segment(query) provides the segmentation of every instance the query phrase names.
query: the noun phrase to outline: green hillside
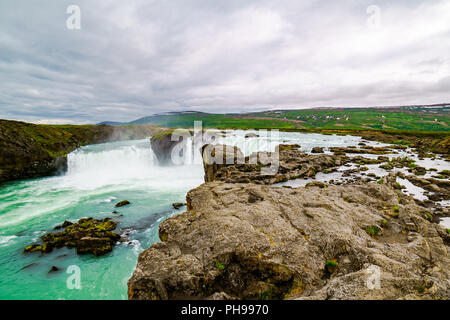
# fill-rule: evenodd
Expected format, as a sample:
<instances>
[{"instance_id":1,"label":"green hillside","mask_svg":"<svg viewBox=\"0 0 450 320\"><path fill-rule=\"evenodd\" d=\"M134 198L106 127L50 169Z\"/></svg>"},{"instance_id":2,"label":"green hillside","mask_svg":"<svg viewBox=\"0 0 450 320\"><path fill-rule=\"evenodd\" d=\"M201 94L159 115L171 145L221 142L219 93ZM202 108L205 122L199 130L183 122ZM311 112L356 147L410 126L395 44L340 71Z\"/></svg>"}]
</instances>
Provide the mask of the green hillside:
<instances>
[{"instance_id":1,"label":"green hillside","mask_svg":"<svg viewBox=\"0 0 450 320\"><path fill-rule=\"evenodd\" d=\"M181 127L192 127L195 121L203 121L203 127L216 128L256 128L305 129L334 129L401 130L426 131L450 131L450 107L437 108L423 107L407 107L403 108L375 108L353 109L319 109L274 111L240 114L212 114L197 112L156 115L139 119L129 124L148 124L172 128Z\"/></svg>"}]
</instances>

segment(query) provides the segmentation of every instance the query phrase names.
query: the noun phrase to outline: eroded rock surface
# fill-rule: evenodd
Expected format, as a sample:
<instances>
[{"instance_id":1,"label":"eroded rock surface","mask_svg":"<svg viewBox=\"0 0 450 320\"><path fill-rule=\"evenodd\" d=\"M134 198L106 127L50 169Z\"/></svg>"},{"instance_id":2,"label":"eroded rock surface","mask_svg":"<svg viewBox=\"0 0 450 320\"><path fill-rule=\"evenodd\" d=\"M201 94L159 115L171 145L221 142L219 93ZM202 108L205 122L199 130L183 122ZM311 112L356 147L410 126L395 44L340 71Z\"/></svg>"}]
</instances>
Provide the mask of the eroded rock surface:
<instances>
[{"instance_id":1,"label":"eroded rock surface","mask_svg":"<svg viewBox=\"0 0 450 320\"><path fill-rule=\"evenodd\" d=\"M450 236L445 228L430 221L430 211L396 188L396 174L390 174L378 183L356 183L339 186L316 182L303 187L293 188L276 187L269 184L280 179L288 179L294 176L314 176L315 172L351 161L346 156L320 155L308 155L291 146L280 146L280 173L271 177L261 174L261 164L250 165L246 164L205 167L206 183L188 193L186 212L168 219L160 225L159 234L161 241L140 254L135 272L128 283L129 299L236 299L448 299L450 295L450 259L448 254Z\"/></svg>"}]
</instances>

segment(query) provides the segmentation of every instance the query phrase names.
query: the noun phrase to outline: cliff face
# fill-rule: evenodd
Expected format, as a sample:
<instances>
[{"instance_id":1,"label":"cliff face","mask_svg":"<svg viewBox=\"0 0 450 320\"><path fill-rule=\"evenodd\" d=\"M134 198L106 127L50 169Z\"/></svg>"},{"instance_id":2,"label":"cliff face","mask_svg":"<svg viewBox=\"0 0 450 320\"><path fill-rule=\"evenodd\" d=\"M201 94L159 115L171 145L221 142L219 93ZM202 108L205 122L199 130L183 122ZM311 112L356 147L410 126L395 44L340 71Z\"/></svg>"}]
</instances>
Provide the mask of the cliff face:
<instances>
[{"instance_id":1,"label":"cliff face","mask_svg":"<svg viewBox=\"0 0 450 320\"><path fill-rule=\"evenodd\" d=\"M232 165L205 169L209 181L187 194L187 211L162 222L159 231L160 241L140 254L135 272L128 283L129 299L339 299L449 299L450 258L448 254L450 235L442 226L428 221L430 213L411 198L395 188L395 176L387 176L382 183L359 183L329 186L318 183L296 188L277 187L270 185L267 177L258 175L258 166ZM286 160L299 151L281 147L279 159L285 159L282 168L285 174L304 170L306 175L315 164L326 163L326 155L310 156L309 162L299 163L297 159ZM248 179L252 183L241 183L239 179Z\"/></svg>"},{"instance_id":2,"label":"cliff face","mask_svg":"<svg viewBox=\"0 0 450 320\"><path fill-rule=\"evenodd\" d=\"M172 165L171 154L173 149L180 141L172 141L171 136L173 130L167 130L156 135L151 138L151 147L158 160L159 164L164 165Z\"/></svg>"},{"instance_id":3,"label":"cliff face","mask_svg":"<svg viewBox=\"0 0 450 320\"><path fill-rule=\"evenodd\" d=\"M161 131L162 129L150 126L108 126L104 125L96 126L66 126L38 125L16 121L0 120L0 183L12 180L40 177L54 174L65 169L67 165L66 155L80 146L88 144L102 143L113 141L144 138Z\"/></svg>"}]
</instances>

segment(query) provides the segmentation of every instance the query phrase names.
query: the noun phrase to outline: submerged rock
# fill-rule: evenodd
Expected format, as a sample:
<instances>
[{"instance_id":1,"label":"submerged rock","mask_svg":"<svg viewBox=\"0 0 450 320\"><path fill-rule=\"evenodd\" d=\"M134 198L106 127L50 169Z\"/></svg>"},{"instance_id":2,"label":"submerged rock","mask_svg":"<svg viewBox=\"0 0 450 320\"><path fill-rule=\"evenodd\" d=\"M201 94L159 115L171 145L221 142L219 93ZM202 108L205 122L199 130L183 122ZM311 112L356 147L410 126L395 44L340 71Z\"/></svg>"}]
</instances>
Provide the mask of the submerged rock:
<instances>
[{"instance_id":1,"label":"submerged rock","mask_svg":"<svg viewBox=\"0 0 450 320\"><path fill-rule=\"evenodd\" d=\"M49 271L48 273L52 273L60 271L60 269L58 267L54 266L52 266Z\"/></svg>"},{"instance_id":2,"label":"submerged rock","mask_svg":"<svg viewBox=\"0 0 450 320\"><path fill-rule=\"evenodd\" d=\"M83 218L76 223L67 225L64 232L56 233L47 233L41 237L43 245L33 244L24 248L24 253L31 253L36 252L47 253L51 252L54 248L61 248L65 246L71 248L76 248L78 254L91 253L98 257L111 251L115 243L121 239L121 236L111 231L116 229L117 223L108 218L101 220L90 218Z\"/></svg>"}]
</instances>

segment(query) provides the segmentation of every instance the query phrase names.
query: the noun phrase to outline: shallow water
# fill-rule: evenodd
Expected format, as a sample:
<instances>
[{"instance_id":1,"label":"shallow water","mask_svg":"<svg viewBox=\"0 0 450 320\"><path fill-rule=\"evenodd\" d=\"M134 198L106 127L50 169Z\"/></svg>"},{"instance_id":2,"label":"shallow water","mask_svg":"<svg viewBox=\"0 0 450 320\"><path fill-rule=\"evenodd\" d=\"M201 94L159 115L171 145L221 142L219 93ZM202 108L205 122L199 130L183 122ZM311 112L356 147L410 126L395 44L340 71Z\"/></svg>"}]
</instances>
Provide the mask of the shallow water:
<instances>
[{"instance_id":1,"label":"shallow water","mask_svg":"<svg viewBox=\"0 0 450 320\"><path fill-rule=\"evenodd\" d=\"M11 182L0 187L0 299L127 299L127 282L136 265L138 254L158 240L158 224L179 211L172 209L171 203L185 201L186 193L203 182L203 164L190 161L196 158L193 153L182 166L162 167L158 165L150 148L149 139L85 146L68 155L68 172L61 176ZM102 257L94 257L90 255L77 255L74 249L62 248L43 256L37 253L28 255L22 253L24 247L38 241L41 236L65 220L75 221L83 217L97 218L112 217L119 223L117 232L127 236L128 242L118 244L112 252ZM302 146L301 150L308 152L315 146L327 147L356 145L362 140L358 137L279 132L279 136L259 137L244 140L245 132L228 131L229 136L218 142L239 146L246 155L259 150L273 151L276 144L283 143L289 144L296 143ZM66 273L68 266L79 266L81 273L81 289L71 289L66 284L71 274ZM127 199L133 204L118 209L122 217L112 213L115 203ZM53 265L61 270L54 273L47 273Z\"/></svg>"}]
</instances>

